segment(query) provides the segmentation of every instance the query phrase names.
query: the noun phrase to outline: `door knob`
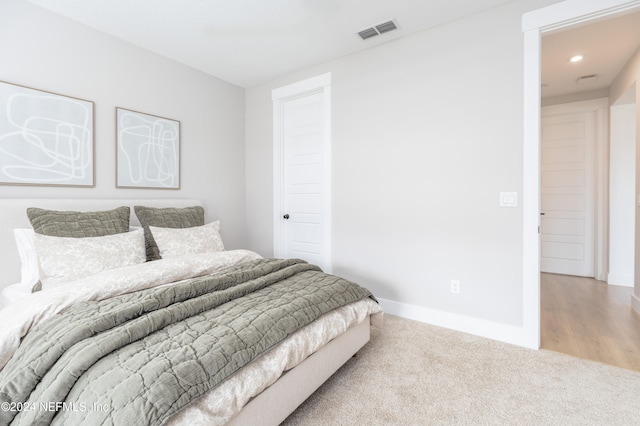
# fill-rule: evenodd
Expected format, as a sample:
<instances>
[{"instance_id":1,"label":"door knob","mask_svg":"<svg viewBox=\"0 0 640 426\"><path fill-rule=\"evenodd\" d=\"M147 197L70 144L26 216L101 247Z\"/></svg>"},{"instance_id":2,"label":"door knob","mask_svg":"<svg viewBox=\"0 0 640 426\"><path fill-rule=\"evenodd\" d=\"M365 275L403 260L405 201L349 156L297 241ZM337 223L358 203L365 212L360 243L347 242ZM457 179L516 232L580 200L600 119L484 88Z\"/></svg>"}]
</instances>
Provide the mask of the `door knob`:
<instances>
[{"instance_id":1,"label":"door knob","mask_svg":"<svg viewBox=\"0 0 640 426\"><path fill-rule=\"evenodd\" d=\"M289 219L290 217L290 215L288 214L286 214L282 217L285 219Z\"/></svg>"}]
</instances>

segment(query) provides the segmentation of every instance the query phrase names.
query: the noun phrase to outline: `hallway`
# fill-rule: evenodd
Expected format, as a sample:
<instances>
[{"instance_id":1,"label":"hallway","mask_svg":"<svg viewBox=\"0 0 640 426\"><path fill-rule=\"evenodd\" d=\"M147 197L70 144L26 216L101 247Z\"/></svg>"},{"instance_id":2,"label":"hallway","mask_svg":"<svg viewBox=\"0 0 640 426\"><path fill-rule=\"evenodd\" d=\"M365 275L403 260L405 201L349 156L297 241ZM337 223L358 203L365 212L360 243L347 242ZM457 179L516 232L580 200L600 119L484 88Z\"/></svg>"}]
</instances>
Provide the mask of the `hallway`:
<instances>
[{"instance_id":1,"label":"hallway","mask_svg":"<svg viewBox=\"0 0 640 426\"><path fill-rule=\"evenodd\" d=\"M630 309L630 299L633 289L629 287L610 286L603 282L589 278L541 273L541 348L559 352L612 365L631 370L640 371L640 317Z\"/></svg>"}]
</instances>

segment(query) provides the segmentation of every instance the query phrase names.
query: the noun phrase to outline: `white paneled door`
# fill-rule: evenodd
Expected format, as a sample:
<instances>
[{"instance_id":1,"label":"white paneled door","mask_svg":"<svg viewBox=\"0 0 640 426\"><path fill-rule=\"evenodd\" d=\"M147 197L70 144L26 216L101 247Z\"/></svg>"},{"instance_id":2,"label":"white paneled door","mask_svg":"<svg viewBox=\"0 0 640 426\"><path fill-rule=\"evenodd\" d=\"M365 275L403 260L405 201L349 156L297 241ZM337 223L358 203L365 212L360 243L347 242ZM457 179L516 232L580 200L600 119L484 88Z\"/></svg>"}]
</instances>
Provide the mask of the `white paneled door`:
<instances>
[{"instance_id":1,"label":"white paneled door","mask_svg":"<svg viewBox=\"0 0 640 426\"><path fill-rule=\"evenodd\" d=\"M590 277L594 277L595 189L595 163L596 117L594 112L542 116L541 127L541 218L540 222L541 262L541 271L545 272Z\"/></svg>"},{"instance_id":2,"label":"white paneled door","mask_svg":"<svg viewBox=\"0 0 640 426\"><path fill-rule=\"evenodd\" d=\"M274 90L274 187L274 252L277 257L302 259L319 266L326 272L331 272L330 237L331 233L330 212L331 197L330 162L330 74L320 76Z\"/></svg>"},{"instance_id":3,"label":"white paneled door","mask_svg":"<svg viewBox=\"0 0 640 426\"><path fill-rule=\"evenodd\" d=\"M323 98L324 94L320 92L285 102L283 106L284 178L283 206L284 232L284 251L286 257L300 258L317 265L323 262L323 177L324 105Z\"/></svg>"}]
</instances>

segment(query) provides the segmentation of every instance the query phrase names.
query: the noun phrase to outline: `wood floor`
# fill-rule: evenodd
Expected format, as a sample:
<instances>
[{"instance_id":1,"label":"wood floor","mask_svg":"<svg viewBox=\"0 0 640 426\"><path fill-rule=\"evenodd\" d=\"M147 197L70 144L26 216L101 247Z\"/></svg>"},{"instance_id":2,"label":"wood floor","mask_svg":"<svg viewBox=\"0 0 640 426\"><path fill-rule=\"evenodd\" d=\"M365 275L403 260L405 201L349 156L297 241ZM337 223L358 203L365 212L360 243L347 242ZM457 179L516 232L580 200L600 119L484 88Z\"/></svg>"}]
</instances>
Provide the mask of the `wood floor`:
<instances>
[{"instance_id":1,"label":"wood floor","mask_svg":"<svg viewBox=\"0 0 640 426\"><path fill-rule=\"evenodd\" d=\"M629 287L610 286L603 282L587 278L542 273L541 278L541 348L547 349L640 372L640 316L630 309L630 299L633 289Z\"/></svg>"}]
</instances>

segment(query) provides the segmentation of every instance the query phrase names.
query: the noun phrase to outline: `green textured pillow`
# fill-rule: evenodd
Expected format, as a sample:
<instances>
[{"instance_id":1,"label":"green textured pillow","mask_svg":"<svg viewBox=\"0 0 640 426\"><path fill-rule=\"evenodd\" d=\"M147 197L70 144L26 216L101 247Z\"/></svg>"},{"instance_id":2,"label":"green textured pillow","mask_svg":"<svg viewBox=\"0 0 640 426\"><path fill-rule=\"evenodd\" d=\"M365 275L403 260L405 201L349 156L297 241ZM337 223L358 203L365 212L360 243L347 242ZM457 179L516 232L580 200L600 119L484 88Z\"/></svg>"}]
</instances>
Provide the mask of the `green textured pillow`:
<instances>
[{"instance_id":1,"label":"green textured pillow","mask_svg":"<svg viewBox=\"0 0 640 426\"><path fill-rule=\"evenodd\" d=\"M142 226L144 227L147 261L157 260L161 258L158 247L149 229L150 226L165 228L186 228L204 225L204 208L200 206L196 206L181 208L160 208L141 206L134 206L134 211Z\"/></svg>"},{"instance_id":2,"label":"green textured pillow","mask_svg":"<svg viewBox=\"0 0 640 426\"><path fill-rule=\"evenodd\" d=\"M27 215L36 233L52 236L63 237L75 237L79 238L88 237L95 237L129 232L130 207L123 206L112 210L104 211L83 212L67 211L59 211L36 208L27 208Z\"/></svg>"}]
</instances>

